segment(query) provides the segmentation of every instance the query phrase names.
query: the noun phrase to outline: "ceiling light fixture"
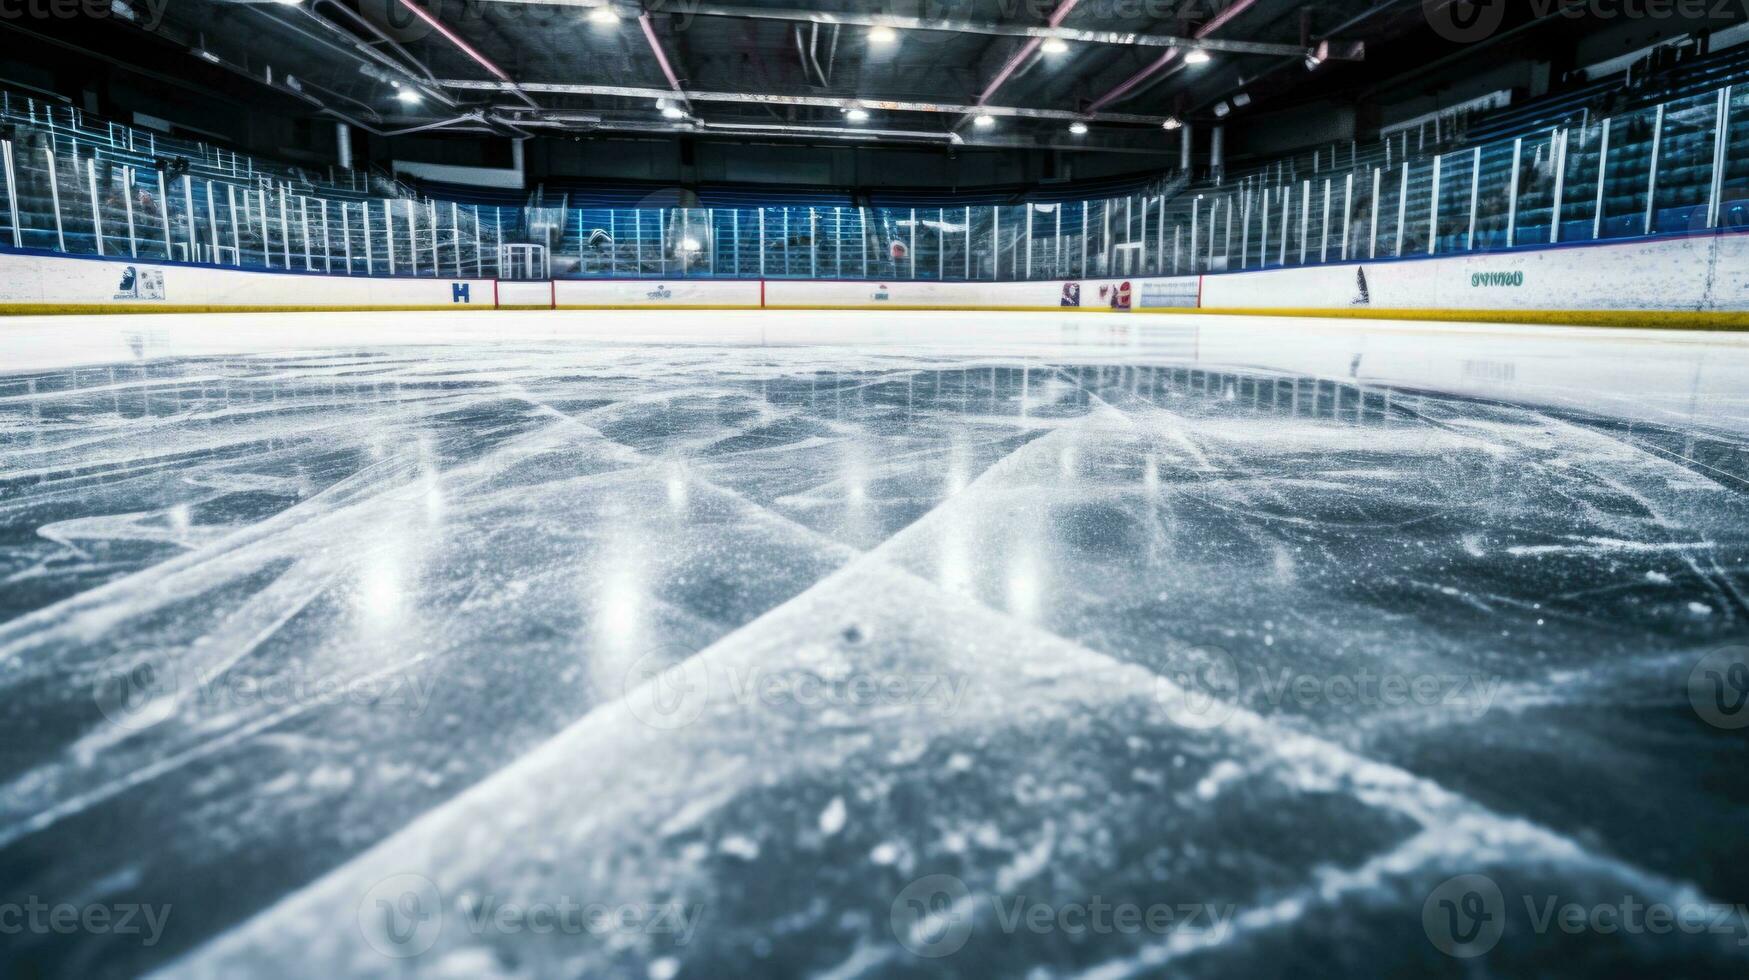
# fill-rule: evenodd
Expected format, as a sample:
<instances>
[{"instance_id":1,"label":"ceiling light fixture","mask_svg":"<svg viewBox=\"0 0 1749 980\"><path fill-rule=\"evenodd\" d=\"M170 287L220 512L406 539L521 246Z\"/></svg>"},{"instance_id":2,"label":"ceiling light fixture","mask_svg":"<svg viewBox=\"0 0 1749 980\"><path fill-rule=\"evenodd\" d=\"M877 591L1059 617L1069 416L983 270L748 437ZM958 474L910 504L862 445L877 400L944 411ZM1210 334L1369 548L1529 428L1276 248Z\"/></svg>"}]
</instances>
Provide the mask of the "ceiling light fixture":
<instances>
[{"instance_id":1,"label":"ceiling light fixture","mask_svg":"<svg viewBox=\"0 0 1749 980\"><path fill-rule=\"evenodd\" d=\"M1088 127L1086 123L1079 121L1074 121L1068 127L1071 134L1079 136L1084 135L1088 132Z\"/></svg>"},{"instance_id":2,"label":"ceiling light fixture","mask_svg":"<svg viewBox=\"0 0 1749 980\"><path fill-rule=\"evenodd\" d=\"M860 107L850 107L845 111L845 115L848 121L855 123L860 123L868 121L870 115L868 111Z\"/></svg>"},{"instance_id":3,"label":"ceiling light fixture","mask_svg":"<svg viewBox=\"0 0 1749 980\"><path fill-rule=\"evenodd\" d=\"M1048 55L1053 55L1065 53L1068 49L1068 45L1063 39L1055 37L1045 39L1041 46L1041 50Z\"/></svg>"},{"instance_id":4,"label":"ceiling light fixture","mask_svg":"<svg viewBox=\"0 0 1749 980\"><path fill-rule=\"evenodd\" d=\"M1226 101L1219 101L1213 107L1213 113L1218 118L1224 118L1230 113L1231 108Z\"/></svg>"},{"instance_id":5,"label":"ceiling light fixture","mask_svg":"<svg viewBox=\"0 0 1749 980\"><path fill-rule=\"evenodd\" d=\"M592 9L587 16L590 22L599 26L610 26L617 25L621 19L617 11L610 6L600 6Z\"/></svg>"},{"instance_id":6,"label":"ceiling light fixture","mask_svg":"<svg viewBox=\"0 0 1749 980\"><path fill-rule=\"evenodd\" d=\"M1169 117L1162 122L1162 128L1169 131L1179 130L1182 126L1182 122L1177 117Z\"/></svg>"},{"instance_id":7,"label":"ceiling light fixture","mask_svg":"<svg viewBox=\"0 0 1749 980\"><path fill-rule=\"evenodd\" d=\"M893 28L883 25L878 25L870 29L867 36L870 43L884 45L895 43L898 39L898 34Z\"/></svg>"},{"instance_id":8,"label":"ceiling light fixture","mask_svg":"<svg viewBox=\"0 0 1749 980\"><path fill-rule=\"evenodd\" d=\"M663 117L670 120L678 120L684 118L687 113L677 106L670 105L663 105L660 110Z\"/></svg>"},{"instance_id":9,"label":"ceiling light fixture","mask_svg":"<svg viewBox=\"0 0 1749 980\"><path fill-rule=\"evenodd\" d=\"M1184 63L1188 65L1202 65L1211 62L1211 57L1206 50L1196 48L1188 51L1184 56Z\"/></svg>"},{"instance_id":10,"label":"ceiling light fixture","mask_svg":"<svg viewBox=\"0 0 1749 980\"><path fill-rule=\"evenodd\" d=\"M980 113L975 116L973 121L975 126L979 128L988 128L994 126L995 122L995 117L987 113Z\"/></svg>"},{"instance_id":11,"label":"ceiling light fixture","mask_svg":"<svg viewBox=\"0 0 1749 980\"><path fill-rule=\"evenodd\" d=\"M423 101L423 97L420 92L411 88L399 88L394 95L395 99L405 104L417 104Z\"/></svg>"},{"instance_id":12,"label":"ceiling light fixture","mask_svg":"<svg viewBox=\"0 0 1749 980\"><path fill-rule=\"evenodd\" d=\"M1236 108L1242 108L1249 105L1252 101L1248 93L1241 92L1234 95L1232 99L1232 105Z\"/></svg>"}]
</instances>

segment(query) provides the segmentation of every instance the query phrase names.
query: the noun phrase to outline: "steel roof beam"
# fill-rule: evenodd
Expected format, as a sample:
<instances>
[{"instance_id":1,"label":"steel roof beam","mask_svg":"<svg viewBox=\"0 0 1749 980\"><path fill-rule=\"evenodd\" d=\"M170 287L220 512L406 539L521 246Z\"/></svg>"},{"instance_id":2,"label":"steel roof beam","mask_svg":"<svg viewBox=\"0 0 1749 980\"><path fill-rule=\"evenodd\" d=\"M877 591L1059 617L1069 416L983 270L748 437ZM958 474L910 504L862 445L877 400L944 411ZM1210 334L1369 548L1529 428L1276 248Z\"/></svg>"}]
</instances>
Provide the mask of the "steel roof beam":
<instances>
[{"instance_id":1,"label":"steel roof beam","mask_svg":"<svg viewBox=\"0 0 1749 980\"><path fill-rule=\"evenodd\" d=\"M1302 58L1310 50L1304 45L1082 29L1072 27L1010 24L877 13L822 11L802 8L770 8L676 0L672 3L656 0L645 7L649 14L669 14L676 17L704 17L767 20L869 27L884 26L899 30L1032 38L1041 40L1055 38L1071 42L1124 46L1182 48L1201 48L1209 51ZM592 9L606 7L617 9L622 5L604 0L478 0L487 3L512 3Z\"/></svg>"},{"instance_id":2,"label":"steel roof beam","mask_svg":"<svg viewBox=\"0 0 1749 980\"><path fill-rule=\"evenodd\" d=\"M845 109L853 107L894 112L957 114L983 112L994 116L1149 126L1160 126L1167 117L1124 113L1082 113L1077 111L1022 107L926 102L816 95L768 94L689 90L683 93L691 101L776 105L793 105ZM466 79L442 79L439 83L448 89L459 91L496 91L645 99L675 98L676 92L661 88L570 83L519 82L511 83Z\"/></svg>"}]
</instances>

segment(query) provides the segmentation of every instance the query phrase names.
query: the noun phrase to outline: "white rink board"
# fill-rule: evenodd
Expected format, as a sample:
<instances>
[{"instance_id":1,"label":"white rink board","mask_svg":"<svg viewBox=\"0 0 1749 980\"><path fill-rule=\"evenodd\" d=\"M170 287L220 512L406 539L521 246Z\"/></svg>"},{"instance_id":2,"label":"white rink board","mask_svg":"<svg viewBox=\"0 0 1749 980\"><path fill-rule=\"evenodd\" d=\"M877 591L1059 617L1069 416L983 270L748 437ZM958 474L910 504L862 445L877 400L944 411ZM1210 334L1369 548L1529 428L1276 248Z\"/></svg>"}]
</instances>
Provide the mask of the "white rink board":
<instances>
[{"instance_id":1,"label":"white rink board","mask_svg":"<svg viewBox=\"0 0 1749 980\"><path fill-rule=\"evenodd\" d=\"M280 273L121 260L11 254L0 254L0 310L8 306L110 307L145 312L158 308L212 307L222 309L421 308L494 308L492 279L400 278Z\"/></svg>"},{"instance_id":2,"label":"white rink board","mask_svg":"<svg viewBox=\"0 0 1749 980\"><path fill-rule=\"evenodd\" d=\"M1409 260L1392 260L1197 276L1026 282L971 282L747 280L576 280L517 282L474 279L323 276L105 259L0 253L0 311L39 312L446 308L542 307L636 309L769 308L1010 310L1091 309L1282 311L1331 315L1540 311L1734 314L1749 310L1749 235L1725 235Z\"/></svg>"},{"instance_id":3,"label":"white rink board","mask_svg":"<svg viewBox=\"0 0 1749 980\"><path fill-rule=\"evenodd\" d=\"M1749 236L1725 235L1611 245L1595 245L1405 261L1389 261L1210 275L1202 279L1202 307L1210 309L1286 309L1477 310L1619 310L1723 312L1749 310Z\"/></svg>"}]
</instances>

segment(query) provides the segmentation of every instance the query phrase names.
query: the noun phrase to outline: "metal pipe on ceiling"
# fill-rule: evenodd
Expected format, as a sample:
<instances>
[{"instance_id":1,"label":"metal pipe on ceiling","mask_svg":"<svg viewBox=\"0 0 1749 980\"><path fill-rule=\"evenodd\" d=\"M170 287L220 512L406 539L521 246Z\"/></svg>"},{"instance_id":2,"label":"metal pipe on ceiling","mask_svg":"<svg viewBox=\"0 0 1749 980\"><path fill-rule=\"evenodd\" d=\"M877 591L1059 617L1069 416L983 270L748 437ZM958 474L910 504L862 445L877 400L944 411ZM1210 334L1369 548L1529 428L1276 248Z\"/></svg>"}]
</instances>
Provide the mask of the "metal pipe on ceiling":
<instances>
[{"instance_id":1,"label":"metal pipe on ceiling","mask_svg":"<svg viewBox=\"0 0 1749 980\"><path fill-rule=\"evenodd\" d=\"M1043 39L1035 37L1025 42L1007 61L977 97L975 105L984 106L989 100L1026 60L1034 54L1043 43ZM1079 0L1062 0L1053 12L1048 21L1049 27L1058 27L1077 4ZM963 116L957 125L963 125L966 120Z\"/></svg>"},{"instance_id":2,"label":"metal pipe on ceiling","mask_svg":"<svg viewBox=\"0 0 1749 980\"><path fill-rule=\"evenodd\" d=\"M669 84L673 94L677 96L683 104L690 106L688 95L683 88L664 51L661 44L654 31L653 24L648 13L644 12L639 15L638 22L644 36L665 77ZM400 0L405 4L412 0Z\"/></svg>"},{"instance_id":3,"label":"metal pipe on ceiling","mask_svg":"<svg viewBox=\"0 0 1749 980\"><path fill-rule=\"evenodd\" d=\"M997 116L1071 121L1076 120L1138 126L1160 126L1168 117L1125 113L1084 113L1075 111L1024 107L910 101L832 96L727 92L689 89L684 95L692 101L807 106L844 109L852 106L881 111L937 113L961 115L981 111ZM516 88L531 93L648 99L669 97L672 93L658 88L570 83L518 82ZM459 91L513 91L506 83L461 79L441 79L441 85Z\"/></svg>"},{"instance_id":4,"label":"metal pipe on ceiling","mask_svg":"<svg viewBox=\"0 0 1749 980\"><path fill-rule=\"evenodd\" d=\"M1098 111L1120 98L1163 68L1177 56L1179 50L1175 48L1167 51L1148 65L1092 102L1089 107L1091 111ZM1195 36L1199 41L1209 34L1223 26L1253 6L1257 0L1238 0L1196 31Z\"/></svg>"},{"instance_id":5,"label":"metal pipe on ceiling","mask_svg":"<svg viewBox=\"0 0 1749 980\"><path fill-rule=\"evenodd\" d=\"M510 90L533 106L539 105L520 90L512 78L494 63L474 48L436 17L413 0L397 0L401 5L436 31L453 45L501 81L511 86Z\"/></svg>"},{"instance_id":6,"label":"metal pipe on ceiling","mask_svg":"<svg viewBox=\"0 0 1749 980\"><path fill-rule=\"evenodd\" d=\"M947 18L931 18L894 14L811 10L804 8L771 8L712 3L696 3L686 0L672 4L673 13L685 16L784 21L865 27L885 26L898 30L1049 39L1054 38L1072 42L1133 47L1201 48L1229 53L1303 57L1308 50L1302 45L1084 29L1069 27L991 23ZM610 0L479 0L479 2L559 6L589 9L615 6ZM664 4L658 0L650 8L661 14Z\"/></svg>"}]
</instances>

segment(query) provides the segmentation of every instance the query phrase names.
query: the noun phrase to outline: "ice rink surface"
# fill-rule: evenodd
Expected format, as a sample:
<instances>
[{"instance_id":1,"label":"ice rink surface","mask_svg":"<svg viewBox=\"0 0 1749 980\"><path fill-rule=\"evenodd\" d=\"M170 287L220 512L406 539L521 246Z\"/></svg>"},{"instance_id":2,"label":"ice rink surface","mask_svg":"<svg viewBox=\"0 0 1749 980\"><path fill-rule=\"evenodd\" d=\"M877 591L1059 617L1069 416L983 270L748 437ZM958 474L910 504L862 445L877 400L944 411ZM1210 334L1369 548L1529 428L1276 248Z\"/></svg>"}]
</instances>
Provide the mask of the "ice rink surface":
<instances>
[{"instance_id":1,"label":"ice rink surface","mask_svg":"<svg viewBox=\"0 0 1749 980\"><path fill-rule=\"evenodd\" d=\"M1749 660L1749 338L1744 335L1157 316L676 312L128 317L0 320L0 902L168 906L155 944L115 930L5 936L0 972L98 977L162 969L167 976L1218 976L1742 973L1749 948L1749 783L1744 778ZM1721 910L1723 929L1567 933L1544 911L1624 901Z\"/></svg>"}]
</instances>

